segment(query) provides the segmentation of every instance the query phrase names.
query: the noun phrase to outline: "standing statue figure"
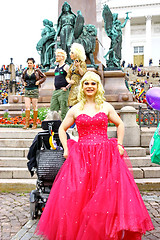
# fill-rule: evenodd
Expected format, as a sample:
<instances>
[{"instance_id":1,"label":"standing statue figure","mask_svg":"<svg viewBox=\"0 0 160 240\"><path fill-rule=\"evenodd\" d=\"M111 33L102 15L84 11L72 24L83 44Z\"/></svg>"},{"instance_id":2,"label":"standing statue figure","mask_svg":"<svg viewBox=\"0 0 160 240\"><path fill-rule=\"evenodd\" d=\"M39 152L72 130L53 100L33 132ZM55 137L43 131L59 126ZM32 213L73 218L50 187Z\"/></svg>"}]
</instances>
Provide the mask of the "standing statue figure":
<instances>
[{"instance_id":1,"label":"standing statue figure","mask_svg":"<svg viewBox=\"0 0 160 240\"><path fill-rule=\"evenodd\" d=\"M44 66L50 66L50 61L53 57L53 53L51 47L48 52L48 48L49 46L54 40L54 38L56 33L54 28L53 27L53 22L48 20L49 19L44 19L43 22L44 28L42 29L41 36L42 37L37 44L36 48L39 53L41 57L41 64Z\"/></svg>"},{"instance_id":2,"label":"standing statue figure","mask_svg":"<svg viewBox=\"0 0 160 240\"><path fill-rule=\"evenodd\" d=\"M116 13L112 14L108 6L109 5L104 5L102 16L103 16L105 26L105 30L108 36L111 40L111 42L109 50L105 56L104 57L106 60L106 64L109 70L121 69L120 60L121 62L121 57L122 39L122 28L124 28L129 18L128 16L128 12L126 13L127 15L125 20L123 24L122 25L119 19L118 21L118 14Z\"/></svg>"},{"instance_id":3,"label":"standing statue figure","mask_svg":"<svg viewBox=\"0 0 160 240\"><path fill-rule=\"evenodd\" d=\"M71 11L71 9L70 5L66 2L65 1L62 7L62 11L58 19L57 30L55 37L55 41L57 40L57 36L60 36L60 45L63 50L67 53L67 62L71 62L70 59L70 48L74 40L74 28L76 19L76 15Z\"/></svg>"}]
</instances>

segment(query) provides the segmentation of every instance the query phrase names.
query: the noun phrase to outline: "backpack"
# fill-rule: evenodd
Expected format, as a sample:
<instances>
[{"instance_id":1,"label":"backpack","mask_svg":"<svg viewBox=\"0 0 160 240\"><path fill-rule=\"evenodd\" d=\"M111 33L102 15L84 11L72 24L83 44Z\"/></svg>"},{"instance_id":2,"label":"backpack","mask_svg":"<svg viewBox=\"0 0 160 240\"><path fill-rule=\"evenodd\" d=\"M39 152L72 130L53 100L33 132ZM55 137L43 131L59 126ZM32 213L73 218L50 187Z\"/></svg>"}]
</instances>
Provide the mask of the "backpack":
<instances>
[{"instance_id":1,"label":"backpack","mask_svg":"<svg viewBox=\"0 0 160 240\"><path fill-rule=\"evenodd\" d=\"M160 123L159 123L157 128L150 142L149 146L150 150L151 162L154 163L159 164L160 166Z\"/></svg>"}]
</instances>

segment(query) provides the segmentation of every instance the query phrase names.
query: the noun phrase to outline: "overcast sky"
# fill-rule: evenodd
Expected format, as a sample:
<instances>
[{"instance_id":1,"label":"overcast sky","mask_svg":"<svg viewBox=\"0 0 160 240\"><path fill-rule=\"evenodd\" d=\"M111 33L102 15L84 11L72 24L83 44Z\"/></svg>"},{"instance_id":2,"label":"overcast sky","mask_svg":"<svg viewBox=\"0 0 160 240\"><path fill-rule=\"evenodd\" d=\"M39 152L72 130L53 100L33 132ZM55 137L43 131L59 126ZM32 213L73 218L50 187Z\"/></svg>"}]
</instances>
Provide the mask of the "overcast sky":
<instances>
[{"instance_id":1,"label":"overcast sky","mask_svg":"<svg viewBox=\"0 0 160 240\"><path fill-rule=\"evenodd\" d=\"M28 57L35 57L36 63L40 63L40 58L37 52L36 47L37 42L41 39L41 29L43 29L43 19L48 19L54 23L52 24L57 24L58 10L58 0L44 0L46 1L38 0L9 0L7 1L2 1L0 7L0 67L3 65L8 65L10 62L10 58L13 58L13 63L17 66L21 64L23 65L23 67L27 66L26 61Z\"/></svg>"}]
</instances>

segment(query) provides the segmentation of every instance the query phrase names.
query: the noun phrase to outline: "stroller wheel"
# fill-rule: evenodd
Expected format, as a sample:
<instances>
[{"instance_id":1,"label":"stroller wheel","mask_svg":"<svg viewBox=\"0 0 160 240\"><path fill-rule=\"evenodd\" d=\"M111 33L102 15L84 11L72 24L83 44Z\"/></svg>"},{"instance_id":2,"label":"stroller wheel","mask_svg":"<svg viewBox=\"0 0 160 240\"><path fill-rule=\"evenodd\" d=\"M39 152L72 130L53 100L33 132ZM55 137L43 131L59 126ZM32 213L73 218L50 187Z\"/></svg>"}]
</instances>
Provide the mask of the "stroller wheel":
<instances>
[{"instance_id":1,"label":"stroller wheel","mask_svg":"<svg viewBox=\"0 0 160 240\"><path fill-rule=\"evenodd\" d=\"M34 220L34 212L31 212L31 219Z\"/></svg>"},{"instance_id":2,"label":"stroller wheel","mask_svg":"<svg viewBox=\"0 0 160 240\"><path fill-rule=\"evenodd\" d=\"M38 215L38 210L36 202L30 202L30 215L32 220L36 219Z\"/></svg>"}]
</instances>

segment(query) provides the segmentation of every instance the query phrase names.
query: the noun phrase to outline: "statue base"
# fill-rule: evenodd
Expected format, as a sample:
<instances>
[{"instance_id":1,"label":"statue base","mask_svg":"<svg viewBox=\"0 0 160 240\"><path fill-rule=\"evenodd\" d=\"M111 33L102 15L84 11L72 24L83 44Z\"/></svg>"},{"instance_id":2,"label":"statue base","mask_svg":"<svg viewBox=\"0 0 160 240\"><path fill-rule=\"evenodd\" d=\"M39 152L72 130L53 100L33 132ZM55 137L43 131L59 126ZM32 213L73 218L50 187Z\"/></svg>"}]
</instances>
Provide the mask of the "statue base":
<instances>
[{"instance_id":1,"label":"statue base","mask_svg":"<svg viewBox=\"0 0 160 240\"><path fill-rule=\"evenodd\" d=\"M129 90L127 88L125 84L125 73L121 71L104 71L103 76L104 76L103 80L103 84L105 92L104 96L105 94L106 101L111 102L133 102L133 97Z\"/></svg>"},{"instance_id":2,"label":"statue base","mask_svg":"<svg viewBox=\"0 0 160 240\"><path fill-rule=\"evenodd\" d=\"M121 72L122 68L120 67L104 67L104 71L119 71L120 70Z\"/></svg>"},{"instance_id":3,"label":"statue base","mask_svg":"<svg viewBox=\"0 0 160 240\"><path fill-rule=\"evenodd\" d=\"M39 89L39 98L38 102L45 103L49 103L51 102L51 98L54 90L55 89L54 86L54 73L52 69L47 72L45 72L46 77L46 81L43 83Z\"/></svg>"}]
</instances>

